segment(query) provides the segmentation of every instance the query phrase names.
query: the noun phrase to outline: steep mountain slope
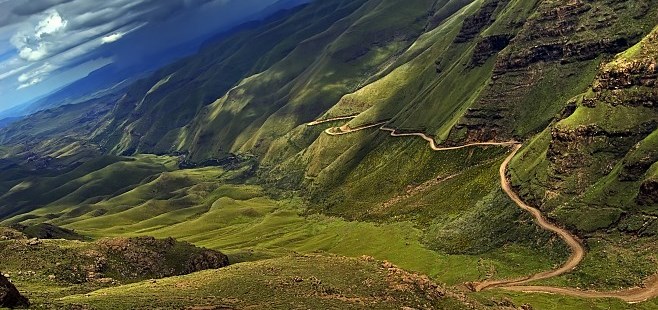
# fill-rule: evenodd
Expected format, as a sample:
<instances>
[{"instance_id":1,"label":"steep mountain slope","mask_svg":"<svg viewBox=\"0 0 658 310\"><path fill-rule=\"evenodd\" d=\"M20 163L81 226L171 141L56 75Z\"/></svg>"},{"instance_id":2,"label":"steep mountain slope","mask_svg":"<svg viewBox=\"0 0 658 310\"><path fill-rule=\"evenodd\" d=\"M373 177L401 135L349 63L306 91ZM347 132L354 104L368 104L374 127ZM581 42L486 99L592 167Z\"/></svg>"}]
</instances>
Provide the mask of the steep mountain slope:
<instances>
[{"instance_id":1,"label":"steep mountain slope","mask_svg":"<svg viewBox=\"0 0 658 310\"><path fill-rule=\"evenodd\" d=\"M207 117L199 119L198 128L192 128L194 135L190 150L195 157L216 155L218 150L265 153L273 139L281 136L293 128L320 115L337 101L344 94L355 90L396 56L414 42L426 26L432 9L433 1L416 1L404 4L396 1L367 1L363 5L329 27L321 33L304 41L293 49L286 57L263 72L246 79L208 108ZM389 15L392 11L397 12L394 19Z\"/></svg>"},{"instance_id":2,"label":"steep mountain slope","mask_svg":"<svg viewBox=\"0 0 658 310\"><path fill-rule=\"evenodd\" d=\"M497 56L491 83L486 88L461 122L466 129L467 137L489 139L493 137L515 135L525 138L544 129L553 118L559 114L571 97L583 91L591 82L601 57L623 51L637 42L653 28L657 20L654 1L541 1L534 12L523 25L518 34L512 38L509 45Z\"/></svg>"},{"instance_id":3,"label":"steep mountain slope","mask_svg":"<svg viewBox=\"0 0 658 310\"><path fill-rule=\"evenodd\" d=\"M615 57L611 62L601 66L592 87L571 100L573 113L554 123L530 142L511 165L512 180L526 199L540 206L551 217L582 235L591 247L581 273L606 267L599 261L609 261L608 266L613 265L620 270L627 270L619 275L605 279L601 279L601 283L625 282L633 276L629 272L648 276L656 271L653 254L658 250L656 242L657 230L655 190L655 169L657 160L655 139L658 117L655 109L656 53L656 29L639 43ZM578 273L566 280L578 285Z\"/></svg>"},{"instance_id":4,"label":"steep mountain slope","mask_svg":"<svg viewBox=\"0 0 658 310\"><path fill-rule=\"evenodd\" d=\"M136 84L107 120L104 129L98 131L94 140L118 153L189 151L198 159L222 155L237 150L264 153L271 141L298 125L319 116L345 94L353 91L366 84L379 71L390 66L397 56L410 46L426 28L457 11L466 4L458 1L416 1L404 5L394 1L372 1L327 1L306 6L285 20L279 16L207 48L199 55L162 70L152 78Z\"/></svg>"},{"instance_id":5,"label":"steep mountain slope","mask_svg":"<svg viewBox=\"0 0 658 310\"><path fill-rule=\"evenodd\" d=\"M323 251L345 256L371 255L460 288L463 283L518 279L559 268L571 253L562 238L543 229L501 188L500 165L521 199L557 225L565 228L584 251L585 259L574 268L531 284L578 292L578 288L603 292L639 286L658 270L655 260L658 220L658 127L656 69L658 37L658 1L510 0L412 0L331 0L319 1L247 26L244 30L206 47L200 54L170 66L131 86L127 93L77 109L67 106L38 114L0 131L0 154L9 173L1 176L0 221L5 224L51 222L97 237L135 235L171 236L224 251L239 262L284 256L292 251L306 252ZM505 296L545 308L555 305L548 297L496 291L472 293L490 306L499 306L489 298ZM611 306L604 301L568 300L572 308ZM99 296L120 296L118 289L99 292L92 301L98 305L111 302ZM88 154L134 155L87 160ZM135 155L142 153L170 154L178 157ZM85 126L65 129L69 120ZM508 146L522 146L518 153L510 153ZM102 107L97 115L85 118L96 107ZM56 168L49 161L71 163ZM139 287L154 291L146 282Z\"/></svg>"},{"instance_id":6,"label":"steep mountain slope","mask_svg":"<svg viewBox=\"0 0 658 310\"><path fill-rule=\"evenodd\" d=\"M206 48L198 55L186 61L180 62L162 70L152 78L142 81L129 90L126 98L117 104L105 127L97 132L95 140L117 153L131 154L136 151L143 152L164 152L177 150L184 140L187 127L202 107L211 103L223 95L238 82L245 77L263 70L284 57L301 42L316 35L363 4L363 1L329 1L297 12L288 18L288 12L277 15L262 23L254 24L252 28Z\"/></svg>"},{"instance_id":7,"label":"steep mountain slope","mask_svg":"<svg viewBox=\"0 0 658 310\"><path fill-rule=\"evenodd\" d=\"M390 119L388 126L402 130L424 131L440 142L445 139L452 144L461 144L465 141L527 139L553 121L573 109L568 99L587 89L602 58L630 46L642 38L642 31L648 33L657 20L654 2L600 2L589 4L579 2L547 1L536 4L526 1L507 2L485 1L479 6L475 3L456 16L420 37L415 45L398 58L403 63L388 74L353 93L343 97L326 116L346 115L362 112L348 124L351 128ZM385 176L373 171L358 173L360 162L365 170L366 157L384 143L382 134L376 136L360 133L346 141L318 135L321 131L313 127L301 126L275 142L263 159L263 164L277 164L271 177L285 184L318 176L313 185L333 193L337 187L361 188L352 184L343 186L347 176L354 174L363 188L382 188L382 184L372 187L371 179L385 180ZM510 38L508 47L497 46L501 53L482 62L482 54L495 55L493 51L485 51L483 46L491 46L501 32ZM550 57L529 44L544 42L560 52ZM418 168L414 161L400 163L399 173L408 174ZM553 15L565 19L564 25L552 30L548 23ZM406 158L407 148L387 152L388 156ZM409 182L401 181L400 187L383 192L391 196ZM611 32L620 46L608 47ZM609 10L617 12L616 16L597 23L601 16L610 16ZM373 197L370 192L356 192L353 197ZM438 68L428 68L426 64L435 60ZM639 33L627 34L620 28L631 29ZM646 120L656 119L653 114L643 114ZM479 37L472 33L477 30L481 31ZM516 58L531 61L519 63ZM303 174L290 176L291 171Z\"/></svg>"},{"instance_id":8,"label":"steep mountain slope","mask_svg":"<svg viewBox=\"0 0 658 310\"><path fill-rule=\"evenodd\" d=\"M655 164L658 160L658 148L656 144L658 116L655 106L658 95L656 91L656 69L658 28L633 47L617 56L613 61L602 66L591 89L571 100L575 109L571 115L557 122L536 138L525 153L517 159L513 167L515 179L518 185L532 183L527 187L529 198L539 201L547 209L576 229L587 232L616 225L620 230L633 221L645 222L641 227L647 234L655 234L656 230L651 227L658 205L652 186L655 182ZM608 217L597 223L579 223L579 219L590 213L608 213ZM582 216L570 219L565 216L570 209L575 209ZM626 219L619 223L622 214Z\"/></svg>"}]
</instances>

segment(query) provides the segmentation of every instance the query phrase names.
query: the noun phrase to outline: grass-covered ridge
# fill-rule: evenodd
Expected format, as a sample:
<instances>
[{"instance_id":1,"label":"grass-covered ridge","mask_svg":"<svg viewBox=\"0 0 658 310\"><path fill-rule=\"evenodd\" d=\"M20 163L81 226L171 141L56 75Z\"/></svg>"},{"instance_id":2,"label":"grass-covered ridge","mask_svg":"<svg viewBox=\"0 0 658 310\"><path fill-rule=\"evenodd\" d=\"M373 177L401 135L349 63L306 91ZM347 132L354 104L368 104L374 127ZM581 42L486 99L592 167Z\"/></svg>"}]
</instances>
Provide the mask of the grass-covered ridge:
<instances>
[{"instance_id":1,"label":"grass-covered ridge","mask_svg":"<svg viewBox=\"0 0 658 310\"><path fill-rule=\"evenodd\" d=\"M174 308L190 306L205 307L215 305L242 308L253 307L275 309L308 308L371 309L398 309L406 307L456 309L483 308L473 301L433 283L426 278L405 272L388 263L378 262L366 257L360 259L315 255L292 255L279 258L243 264L219 270L204 272L182 277L118 287L98 291L88 295L75 295L57 300L60 305L88 305L95 309L127 309L161 307Z\"/></svg>"},{"instance_id":2,"label":"grass-covered ridge","mask_svg":"<svg viewBox=\"0 0 658 310\"><path fill-rule=\"evenodd\" d=\"M517 193L529 204L540 209L552 221L579 235L588 251L584 262L568 274L534 284L608 291L635 286L657 271L654 258L658 228L658 118L656 103L656 1L412 0L332 0L315 2L250 25L207 46L197 55L165 68L110 101L46 111L0 131L0 223L34 225L46 223L72 229L91 238L149 236L175 238L227 253L234 269L111 288L93 294L66 297L57 302L105 307L117 302L123 307L158 305L188 306L179 298L189 295L194 305L205 306L201 298L226 285L235 285L235 291L217 293L212 302L242 307L265 304L269 298L276 307L312 303L338 307L377 305L386 308L428 302L413 289L387 299L378 263L353 259L367 254L461 290L464 282L514 278L556 268L569 254L559 238L541 229L501 190L498 170L509 151L502 147L477 147L434 152L418 137L394 138L376 126L341 136L326 135L324 129L343 126L340 131L381 123L402 133L420 132L447 146L477 142L518 141L525 146L512 161L508 172ZM506 306L501 297L547 310L563 301L566 308L622 307L615 301L525 295L494 290L469 294L486 307ZM373 284L372 290L348 282L340 268L369 270L358 278ZM308 279L320 275L331 280L329 291ZM249 277L272 271L267 283ZM309 126L310 121L344 116L340 119ZM124 301L121 291L141 300ZM307 268L312 276L298 275L300 268ZM281 289L281 299L271 298L274 290Z\"/></svg>"},{"instance_id":3,"label":"grass-covered ridge","mask_svg":"<svg viewBox=\"0 0 658 310\"><path fill-rule=\"evenodd\" d=\"M56 217L63 216L70 207L80 208L106 197L118 195L129 191L149 177L173 168L176 164L168 157L158 157L142 155L135 158L123 158L111 156L100 157L80 163L72 164L72 167L64 170L45 171L33 170L24 166L14 166L5 170L0 180L7 191L0 196L1 203L6 206L0 211L5 221L11 222L8 218L19 216L31 211L37 211ZM81 215L80 213L73 213L66 216L75 217ZM45 208L49 205L57 207Z\"/></svg>"},{"instance_id":4,"label":"grass-covered ridge","mask_svg":"<svg viewBox=\"0 0 658 310\"><path fill-rule=\"evenodd\" d=\"M657 234L656 201L652 189L655 163L658 159L656 144L656 131L658 127L658 115L651 102L656 100L655 88L656 34L656 30L601 68L591 89L573 99L574 111L548 128L529 143L512 164L512 179L526 198L542 206L551 217L587 238L590 251L581 271L607 275L595 281L599 285L613 288L639 282L657 271L651 253L656 251L655 242ZM587 282L583 274L579 271L563 280L580 286ZM609 274L602 271L614 264L616 272Z\"/></svg>"}]
</instances>

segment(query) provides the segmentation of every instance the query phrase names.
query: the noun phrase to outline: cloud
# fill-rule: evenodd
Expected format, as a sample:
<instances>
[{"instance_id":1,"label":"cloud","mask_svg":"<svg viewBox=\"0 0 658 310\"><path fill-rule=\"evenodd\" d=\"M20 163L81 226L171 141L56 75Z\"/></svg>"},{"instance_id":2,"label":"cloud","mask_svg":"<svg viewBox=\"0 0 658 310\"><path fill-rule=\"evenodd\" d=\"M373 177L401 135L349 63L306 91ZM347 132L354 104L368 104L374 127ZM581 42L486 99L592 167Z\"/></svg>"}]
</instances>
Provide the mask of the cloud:
<instances>
[{"instance_id":1,"label":"cloud","mask_svg":"<svg viewBox=\"0 0 658 310\"><path fill-rule=\"evenodd\" d=\"M50 38L64 31L68 23L57 11L53 10L45 13L34 27L21 30L12 37L10 41L16 48L20 57L25 60L30 61L38 61L43 59L50 55L49 50L49 46L55 45Z\"/></svg>"},{"instance_id":2,"label":"cloud","mask_svg":"<svg viewBox=\"0 0 658 310\"><path fill-rule=\"evenodd\" d=\"M47 93L46 87L53 88L61 84L60 77L75 69L76 74L67 76L83 76L83 70L94 70L110 61L119 71L151 65L160 65L172 58L167 58L187 49L192 52L207 38L240 22L246 17L262 9L277 0L56 0L0 0L0 94L0 110L6 105L14 105L40 92Z\"/></svg>"},{"instance_id":3,"label":"cloud","mask_svg":"<svg viewBox=\"0 0 658 310\"><path fill-rule=\"evenodd\" d=\"M12 74L3 74L0 81L10 75L23 74L23 76L39 74L39 78L35 77L27 81L20 81L19 89L38 84L48 76L42 72L25 72L27 63L37 63L41 67L47 61L51 72L64 67L69 67L94 58L94 55L87 55L97 50L103 45L119 41L132 32L154 22L167 19L174 15L185 13L188 8L197 8L205 4L220 0L169 0L165 2L154 0L106 0L102 2L90 0L13 0L6 2L0 2L0 17L12 21L10 25L1 26L4 21L0 21L0 36L9 31L14 32L8 40L16 51L16 56L24 62L18 65L15 61L13 67L5 69ZM107 57L107 55L96 55L95 57ZM80 56L84 59L74 59Z\"/></svg>"},{"instance_id":4,"label":"cloud","mask_svg":"<svg viewBox=\"0 0 658 310\"><path fill-rule=\"evenodd\" d=\"M39 77L37 77L32 79L31 79L25 83L20 84L17 88L17 90L20 90L37 84L43 81L43 78Z\"/></svg>"},{"instance_id":5,"label":"cloud","mask_svg":"<svg viewBox=\"0 0 658 310\"><path fill-rule=\"evenodd\" d=\"M11 69L5 72L0 74L0 80L2 80L8 77L13 76L22 72L23 72L28 69L33 65L29 64L17 68Z\"/></svg>"},{"instance_id":6,"label":"cloud","mask_svg":"<svg viewBox=\"0 0 658 310\"><path fill-rule=\"evenodd\" d=\"M124 35L124 33L113 33L102 38L101 41L104 44L115 42L121 39Z\"/></svg>"},{"instance_id":7,"label":"cloud","mask_svg":"<svg viewBox=\"0 0 658 310\"><path fill-rule=\"evenodd\" d=\"M64 20L59 13L55 10L49 12L47 16L36 25L35 30L35 36L39 38L43 38L44 36L53 34L63 30L69 22Z\"/></svg>"},{"instance_id":8,"label":"cloud","mask_svg":"<svg viewBox=\"0 0 658 310\"><path fill-rule=\"evenodd\" d=\"M13 8L12 12L17 15L22 16L26 16L41 13L53 7L61 4L71 2L75 0L26 0L28 1L22 0L24 1L15 1L20 3Z\"/></svg>"},{"instance_id":9,"label":"cloud","mask_svg":"<svg viewBox=\"0 0 658 310\"><path fill-rule=\"evenodd\" d=\"M165 1L147 0L106 0L102 2L86 0L15 0L15 7L10 11L14 13L13 19L24 18L19 29L10 39L11 44L16 48L18 56L24 60L30 62L42 61L66 51L74 47L91 41L98 40L97 46L117 41L136 28L155 21L166 20L172 16L186 12L187 8L195 7L218 0L169 0ZM4 11L0 5L0 11Z\"/></svg>"},{"instance_id":10,"label":"cloud","mask_svg":"<svg viewBox=\"0 0 658 310\"><path fill-rule=\"evenodd\" d=\"M49 74L57 68L49 63L44 63L43 65L33 70L24 73L19 75L18 79L19 85L17 88L19 90L31 86L35 85L41 82L46 78L47 78Z\"/></svg>"},{"instance_id":11,"label":"cloud","mask_svg":"<svg viewBox=\"0 0 658 310\"><path fill-rule=\"evenodd\" d=\"M21 47L20 49L19 56L24 59L30 61L36 61L40 60L44 58L48 55L47 47L43 44L39 44L39 45L33 48L31 47Z\"/></svg>"}]
</instances>

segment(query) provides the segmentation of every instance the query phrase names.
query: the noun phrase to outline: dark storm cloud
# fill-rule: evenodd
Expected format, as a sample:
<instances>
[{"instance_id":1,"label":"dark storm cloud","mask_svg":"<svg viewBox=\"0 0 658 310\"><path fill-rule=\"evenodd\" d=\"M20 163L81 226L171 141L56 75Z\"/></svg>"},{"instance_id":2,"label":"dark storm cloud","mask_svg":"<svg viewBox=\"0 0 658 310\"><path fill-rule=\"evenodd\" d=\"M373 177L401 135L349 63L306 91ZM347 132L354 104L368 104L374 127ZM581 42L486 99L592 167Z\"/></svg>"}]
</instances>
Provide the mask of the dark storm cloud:
<instances>
[{"instance_id":1,"label":"dark storm cloud","mask_svg":"<svg viewBox=\"0 0 658 310\"><path fill-rule=\"evenodd\" d=\"M19 57L26 61L41 61L70 51L74 48L96 39L96 47L107 43L111 43L122 38L127 34L136 30L150 23L167 21L179 15L202 14L199 9L208 6L214 6L210 9L220 9L224 6L243 6L243 2L262 3L269 3L273 0L168 0L106 0L101 2L92 0L9 0L8 5L14 5L13 12L24 14L30 13L19 28L9 39L18 52ZM19 16L14 16L12 20L20 20ZM205 23L213 26L212 20ZM87 45L88 49L95 44ZM187 27L183 24L178 27Z\"/></svg>"},{"instance_id":2,"label":"dark storm cloud","mask_svg":"<svg viewBox=\"0 0 658 310\"><path fill-rule=\"evenodd\" d=\"M12 13L21 16L26 16L36 14L44 11L55 6L60 4L75 1L73 0L22 0L20 1L15 1L19 3L12 9Z\"/></svg>"}]
</instances>

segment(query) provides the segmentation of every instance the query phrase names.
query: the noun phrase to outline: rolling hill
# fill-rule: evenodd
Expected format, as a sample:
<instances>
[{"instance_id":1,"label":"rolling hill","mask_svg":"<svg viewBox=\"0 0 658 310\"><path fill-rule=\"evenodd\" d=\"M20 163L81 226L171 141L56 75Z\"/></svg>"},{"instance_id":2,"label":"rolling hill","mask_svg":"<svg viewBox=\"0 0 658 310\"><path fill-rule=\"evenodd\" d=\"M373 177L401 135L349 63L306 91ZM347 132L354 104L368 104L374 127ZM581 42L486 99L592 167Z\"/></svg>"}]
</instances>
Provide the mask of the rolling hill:
<instances>
[{"instance_id":1,"label":"rolling hill","mask_svg":"<svg viewBox=\"0 0 658 310\"><path fill-rule=\"evenodd\" d=\"M321 0L279 12L205 45L197 54L167 66L119 91L81 103L42 111L0 129L0 225L48 223L73 230L94 240L109 237L171 237L227 254L232 267L150 282L110 286L95 292L49 292L36 296L41 283L17 277L16 287L48 306L134 307L258 307L419 308L650 309L658 306L658 263L658 109L658 0L509 0Z\"/></svg>"}]
</instances>

